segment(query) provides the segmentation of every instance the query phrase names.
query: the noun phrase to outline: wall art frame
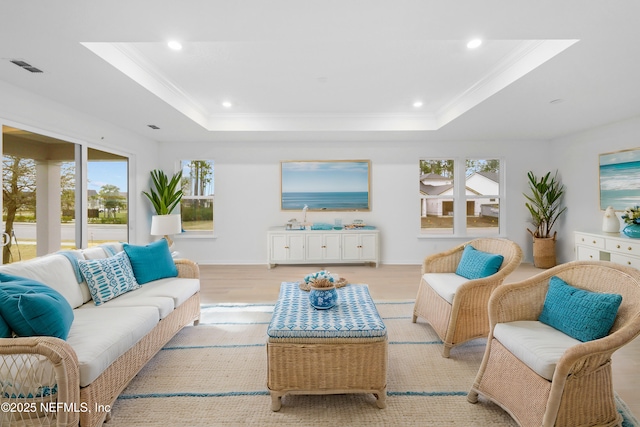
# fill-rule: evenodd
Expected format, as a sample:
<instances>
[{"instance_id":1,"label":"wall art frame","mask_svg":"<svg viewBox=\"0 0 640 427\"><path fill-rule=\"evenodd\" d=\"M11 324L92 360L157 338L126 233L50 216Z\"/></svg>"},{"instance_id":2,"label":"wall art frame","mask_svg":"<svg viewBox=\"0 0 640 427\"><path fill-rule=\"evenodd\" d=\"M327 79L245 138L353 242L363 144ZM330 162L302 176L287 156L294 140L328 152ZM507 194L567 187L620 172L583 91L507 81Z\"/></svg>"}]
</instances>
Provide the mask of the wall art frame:
<instances>
[{"instance_id":1,"label":"wall art frame","mask_svg":"<svg viewBox=\"0 0 640 427\"><path fill-rule=\"evenodd\" d=\"M600 209L604 211L608 206L612 206L616 211L623 211L628 207L640 205L640 148L636 148L607 153L599 154L599 187Z\"/></svg>"},{"instance_id":2,"label":"wall art frame","mask_svg":"<svg viewBox=\"0 0 640 427\"><path fill-rule=\"evenodd\" d=\"M371 160L290 160L281 162L281 211L296 211L303 210L306 206L308 211L371 211Z\"/></svg>"}]
</instances>

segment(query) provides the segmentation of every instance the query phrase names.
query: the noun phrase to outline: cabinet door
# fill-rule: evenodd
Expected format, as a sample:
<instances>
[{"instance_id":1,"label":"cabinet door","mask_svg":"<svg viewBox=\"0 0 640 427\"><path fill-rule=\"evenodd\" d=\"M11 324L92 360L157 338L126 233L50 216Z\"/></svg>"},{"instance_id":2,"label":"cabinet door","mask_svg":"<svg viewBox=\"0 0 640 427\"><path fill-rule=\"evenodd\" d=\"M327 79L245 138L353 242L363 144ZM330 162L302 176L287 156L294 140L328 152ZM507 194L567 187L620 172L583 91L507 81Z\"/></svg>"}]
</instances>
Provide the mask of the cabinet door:
<instances>
[{"instance_id":1,"label":"cabinet door","mask_svg":"<svg viewBox=\"0 0 640 427\"><path fill-rule=\"evenodd\" d=\"M305 261L305 235L302 234L288 235L288 261Z\"/></svg>"},{"instance_id":2,"label":"cabinet door","mask_svg":"<svg viewBox=\"0 0 640 427\"><path fill-rule=\"evenodd\" d=\"M342 240L342 260L360 260L360 239L358 234L344 234Z\"/></svg>"},{"instance_id":3,"label":"cabinet door","mask_svg":"<svg viewBox=\"0 0 640 427\"><path fill-rule=\"evenodd\" d=\"M283 261L288 259L288 236L283 234L271 234L270 237L270 261Z\"/></svg>"},{"instance_id":4,"label":"cabinet door","mask_svg":"<svg viewBox=\"0 0 640 427\"><path fill-rule=\"evenodd\" d=\"M375 234L364 234L360 236L360 244L361 248L360 255L360 259L364 260L368 260L377 261L377 240Z\"/></svg>"},{"instance_id":5,"label":"cabinet door","mask_svg":"<svg viewBox=\"0 0 640 427\"><path fill-rule=\"evenodd\" d=\"M283 234L273 234L270 238L270 248L271 254L270 261L300 261L304 260L304 235L300 234L293 235Z\"/></svg>"},{"instance_id":6,"label":"cabinet door","mask_svg":"<svg viewBox=\"0 0 640 427\"><path fill-rule=\"evenodd\" d=\"M341 236L338 234L326 234L323 239L324 251L324 259L329 260L341 260Z\"/></svg>"},{"instance_id":7,"label":"cabinet door","mask_svg":"<svg viewBox=\"0 0 640 427\"><path fill-rule=\"evenodd\" d=\"M322 234L306 234L306 259L311 261L312 260L324 260L324 239Z\"/></svg>"}]
</instances>

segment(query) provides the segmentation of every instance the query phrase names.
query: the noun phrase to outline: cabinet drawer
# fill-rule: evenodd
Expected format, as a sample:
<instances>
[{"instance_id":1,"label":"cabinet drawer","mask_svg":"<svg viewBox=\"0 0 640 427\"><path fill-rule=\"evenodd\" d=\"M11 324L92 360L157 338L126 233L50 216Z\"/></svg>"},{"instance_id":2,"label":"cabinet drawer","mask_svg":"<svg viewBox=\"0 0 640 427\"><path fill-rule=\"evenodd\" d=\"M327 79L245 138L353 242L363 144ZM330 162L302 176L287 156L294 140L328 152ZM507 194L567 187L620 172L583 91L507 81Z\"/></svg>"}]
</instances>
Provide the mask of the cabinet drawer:
<instances>
[{"instance_id":1,"label":"cabinet drawer","mask_svg":"<svg viewBox=\"0 0 640 427\"><path fill-rule=\"evenodd\" d=\"M599 249L583 246L576 246L577 253L576 254L576 259L580 261L589 260L593 260L597 261L600 260L600 253Z\"/></svg>"},{"instance_id":2,"label":"cabinet drawer","mask_svg":"<svg viewBox=\"0 0 640 427\"><path fill-rule=\"evenodd\" d=\"M576 233L575 236L575 243L578 245L583 245L601 249L605 249L605 238L603 237L596 236L584 234Z\"/></svg>"},{"instance_id":3,"label":"cabinet drawer","mask_svg":"<svg viewBox=\"0 0 640 427\"><path fill-rule=\"evenodd\" d=\"M611 253L611 261L615 263L630 266L635 268L640 269L640 258L630 256L626 256L621 254L615 253Z\"/></svg>"},{"instance_id":4,"label":"cabinet drawer","mask_svg":"<svg viewBox=\"0 0 640 427\"><path fill-rule=\"evenodd\" d=\"M606 249L612 252L631 255L640 256L640 243L633 242L626 239L607 239L606 244Z\"/></svg>"}]
</instances>

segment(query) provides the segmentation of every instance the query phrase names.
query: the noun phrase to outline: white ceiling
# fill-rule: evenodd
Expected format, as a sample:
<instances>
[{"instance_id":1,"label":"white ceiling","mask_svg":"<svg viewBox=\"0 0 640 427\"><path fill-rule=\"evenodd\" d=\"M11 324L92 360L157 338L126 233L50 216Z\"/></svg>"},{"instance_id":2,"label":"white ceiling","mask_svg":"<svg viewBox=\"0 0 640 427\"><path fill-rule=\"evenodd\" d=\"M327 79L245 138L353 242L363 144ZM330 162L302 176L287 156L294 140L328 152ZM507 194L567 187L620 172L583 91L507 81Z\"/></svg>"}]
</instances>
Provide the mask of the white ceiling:
<instances>
[{"instance_id":1,"label":"white ceiling","mask_svg":"<svg viewBox=\"0 0 640 427\"><path fill-rule=\"evenodd\" d=\"M207 0L173 1L150 0L95 2L83 0L31 0L27 2L0 0L3 23L0 27L0 79L147 137L167 142L239 140L358 140L552 139L640 114L640 57L635 43L640 39L640 1L624 0L613 3L591 0L533 1L515 0L406 1L292 0ZM44 71L32 74L9 62L18 59ZM466 42L477 36L485 41L477 50L466 49ZM170 39L181 41L184 49L174 52L165 45ZM419 109L411 105L417 100L424 102ZM223 100L234 104L230 109L222 106Z\"/></svg>"}]
</instances>

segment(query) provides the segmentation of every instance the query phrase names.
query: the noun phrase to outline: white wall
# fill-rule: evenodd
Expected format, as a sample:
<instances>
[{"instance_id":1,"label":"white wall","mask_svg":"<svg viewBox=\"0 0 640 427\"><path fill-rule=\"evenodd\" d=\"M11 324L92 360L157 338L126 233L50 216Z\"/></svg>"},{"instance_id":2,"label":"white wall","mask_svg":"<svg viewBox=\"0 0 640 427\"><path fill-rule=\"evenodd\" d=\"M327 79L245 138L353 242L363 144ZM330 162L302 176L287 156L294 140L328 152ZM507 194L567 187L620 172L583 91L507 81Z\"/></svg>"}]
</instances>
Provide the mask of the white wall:
<instances>
[{"instance_id":1,"label":"white wall","mask_svg":"<svg viewBox=\"0 0 640 427\"><path fill-rule=\"evenodd\" d=\"M0 125L5 124L93 147L131 156L130 204L133 214L130 226L131 243L149 242L151 207L141 193L149 187L149 171L156 168L173 171L175 159L211 159L215 161L216 239L176 240L177 249L184 255L202 263L267 263L266 231L270 226L283 225L295 213L279 211L280 179L279 161L284 160L315 160L370 159L372 163L372 211L360 213L309 213L309 220L331 222L338 216L346 223L358 218L381 229L382 263L418 264L425 255L446 249L469 238L418 238L419 212L417 179L419 158L433 157L500 157L505 160L507 202L500 207L508 212L504 236L520 244L525 254L525 261L532 261L530 237L526 231L529 218L522 193L527 191L526 172L532 169L537 175L557 168L567 189L565 202L569 209L558 225L558 263L573 260L573 231L601 230L602 212L599 208L598 154L640 147L640 117L552 141L466 142L438 141L412 141L376 142L363 141L325 142L320 139L316 142L227 142L182 144L178 146L159 144L0 81Z\"/></svg>"},{"instance_id":2,"label":"white wall","mask_svg":"<svg viewBox=\"0 0 640 427\"><path fill-rule=\"evenodd\" d=\"M558 260L562 262L575 260L573 231L590 231L597 232L602 229L602 219L604 211L600 210L599 197L599 154L634 148L640 148L640 116L560 139L551 142L551 157L558 168L562 177L562 181L566 186L565 204L569 207L559 227ZM637 199L640 204L640 191Z\"/></svg>"},{"instance_id":3,"label":"white wall","mask_svg":"<svg viewBox=\"0 0 640 427\"><path fill-rule=\"evenodd\" d=\"M129 227L130 243L147 243L150 239L149 231L152 211L147 201L143 199L142 191L148 189L150 181L148 172L158 166L158 143L115 127L105 122L0 81L0 126L6 125L85 145L89 147L131 156L129 188L131 217Z\"/></svg>"},{"instance_id":4,"label":"white wall","mask_svg":"<svg viewBox=\"0 0 640 427\"><path fill-rule=\"evenodd\" d=\"M372 210L368 212L309 212L307 220L315 222L332 222L336 218L342 218L344 224L360 218L368 224L377 226L381 231L382 262L393 264L418 264L428 254L447 249L470 238L469 237L419 238L418 166L420 157L468 157L504 158L506 167L506 201L500 209L506 209L508 219L504 236L518 242L530 257L530 238L526 231L528 218L522 193L526 188L526 172L535 165L547 166L548 160L546 150L540 148L548 142L536 141L492 142L480 141L459 142L409 141L379 142L357 141L331 142L249 142L198 143L174 145L161 143L162 169L173 172L176 159L210 159L215 161L215 239L176 239L176 249L184 256L205 264L267 264L266 232L269 227L284 225L288 219L296 216L301 220L301 213L280 211L280 160L319 160L370 159L372 166Z\"/></svg>"}]
</instances>

